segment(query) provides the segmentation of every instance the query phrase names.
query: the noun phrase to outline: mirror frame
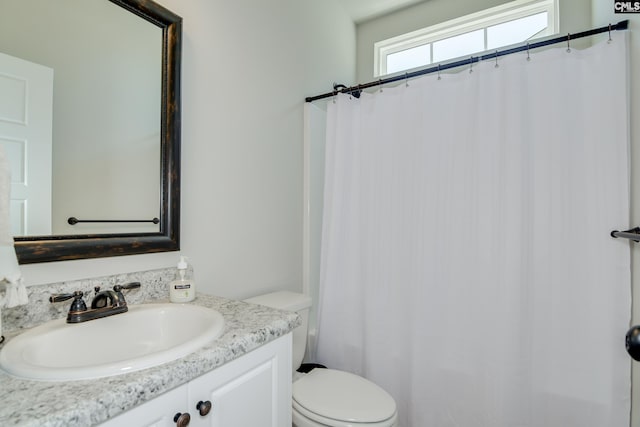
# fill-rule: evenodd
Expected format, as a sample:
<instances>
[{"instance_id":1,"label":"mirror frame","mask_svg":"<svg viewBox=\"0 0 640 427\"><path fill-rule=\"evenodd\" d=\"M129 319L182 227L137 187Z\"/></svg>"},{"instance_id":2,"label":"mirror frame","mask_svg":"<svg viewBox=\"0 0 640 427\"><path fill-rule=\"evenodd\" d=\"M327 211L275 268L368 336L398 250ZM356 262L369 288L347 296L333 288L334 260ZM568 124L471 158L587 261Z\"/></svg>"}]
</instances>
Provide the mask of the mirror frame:
<instances>
[{"instance_id":1,"label":"mirror frame","mask_svg":"<svg viewBox=\"0 0 640 427\"><path fill-rule=\"evenodd\" d=\"M14 237L15 248L19 263L23 264L140 254L173 251L179 250L180 214L180 164L181 142L181 66L182 18L152 1L146 0L108 0L116 5L120 6L162 29L162 54L161 145L160 214L159 232L148 233L100 234L37 236Z\"/></svg>"}]
</instances>

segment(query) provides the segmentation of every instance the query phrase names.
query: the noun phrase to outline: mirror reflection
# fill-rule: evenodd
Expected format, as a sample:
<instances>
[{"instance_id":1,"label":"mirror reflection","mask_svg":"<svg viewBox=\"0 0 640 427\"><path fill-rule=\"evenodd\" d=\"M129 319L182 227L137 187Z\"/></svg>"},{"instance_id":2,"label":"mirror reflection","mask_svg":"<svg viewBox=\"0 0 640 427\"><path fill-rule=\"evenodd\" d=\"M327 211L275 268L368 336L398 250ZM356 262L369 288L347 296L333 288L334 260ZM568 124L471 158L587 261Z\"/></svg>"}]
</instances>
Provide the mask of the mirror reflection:
<instances>
[{"instance_id":1,"label":"mirror reflection","mask_svg":"<svg viewBox=\"0 0 640 427\"><path fill-rule=\"evenodd\" d=\"M140 17L107 0L76 1L70 0L0 0L0 141L9 155L12 171L12 230L15 236L29 236L158 232L161 226L151 223L81 223L70 225L67 218L74 217L80 220L150 220L160 217L161 175L162 29Z\"/></svg>"}]
</instances>

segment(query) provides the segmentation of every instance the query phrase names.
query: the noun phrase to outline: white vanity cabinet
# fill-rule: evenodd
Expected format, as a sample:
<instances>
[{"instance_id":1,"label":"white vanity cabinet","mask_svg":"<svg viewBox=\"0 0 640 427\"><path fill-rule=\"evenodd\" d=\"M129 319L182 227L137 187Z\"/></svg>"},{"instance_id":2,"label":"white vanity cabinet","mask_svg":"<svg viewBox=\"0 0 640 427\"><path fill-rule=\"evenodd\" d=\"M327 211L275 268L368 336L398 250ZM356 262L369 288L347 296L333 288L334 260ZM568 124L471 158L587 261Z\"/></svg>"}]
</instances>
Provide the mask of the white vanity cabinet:
<instances>
[{"instance_id":1,"label":"white vanity cabinet","mask_svg":"<svg viewBox=\"0 0 640 427\"><path fill-rule=\"evenodd\" d=\"M158 397L105 422L102 427L130 426L163 427L187 426L192 427L208 426L217 427L276 427L291 426L291 332L277 339ZM178 413L183 414L188 413L190 420L188 424L184 423L185 415L182 420L174 421ZM200 415L200 411L205 412L210 404L210 409L206 415Z\"/></svg>"},{"instance_id":2,"label":"white vanity cabinet","mask_svg":"<svg viewBox=\"0 0 640 427\"><path fill-rule=\"evenodd\" d=\"M185 384L134 408L99 425L101 427L121 427L128 426L132 427L136 426L155 427L176 427L176 422L174 422L174 418L177 413L185 412L185 409L189 407L187 398L188 384Z\"/></svg>"}]
</instances>

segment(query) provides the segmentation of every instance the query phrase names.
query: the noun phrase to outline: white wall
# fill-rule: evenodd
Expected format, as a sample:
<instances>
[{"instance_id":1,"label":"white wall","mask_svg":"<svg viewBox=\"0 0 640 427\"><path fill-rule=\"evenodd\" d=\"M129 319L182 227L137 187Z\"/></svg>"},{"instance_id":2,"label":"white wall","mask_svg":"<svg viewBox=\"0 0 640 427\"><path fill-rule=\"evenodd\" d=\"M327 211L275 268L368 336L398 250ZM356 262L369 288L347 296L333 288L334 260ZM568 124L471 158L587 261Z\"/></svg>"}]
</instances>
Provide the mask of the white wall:
<instances>
[{"instance_id":1,"label":"white wall","mask_svg":"<svg viewBox=\"0 0 640 427\"><path fill-rule=\"evenodd\" d=\"M181 252L193 261L198 290L227 297L240 298L276 289L302 290L302 249L303 113L304 97L330 90L333 80L353 81L355 74L355 27L335 0L274 0L267 2L252 0L227 1L223 0L159 0L161 4L183 17L182 118L182 187ZM158 254L28 265L22 267L28 285L171 266L177 262L177 253Z\"/></svg>"},{"instance_id":2,"label":"white wall","mask_svg":"<svg viewBox=\"0 0 640 427\"><path fill-rule=\"evenodd\" d=\"M462 16L500 5L509 2L504 0L429 0L399 11L358 25L357 30L357 83L364 83L376 80L373 76L374 67L373 50L374 43L383 40ZM588 29L591 23L591 11L590 0L559 0L560 33L576 32Z\"/></svg>"},{"instance_id":3,"label":"white wall","mask_svg":"<svg viewBox=\"0 0 640 427\"><path fill-rule=\"evenodd\" d=\"M631 206L630 227L640 226L640 122L637 118L640 107L640 83L637 79L640 74L640 14L614 14L613 3L606 0L593 0L593 26L598 27L625 20L629 20L630 53L630 91L629 95L631 120ZM640 324L640 273L640 244L631 243L632 253L632 283L633 303L632 324ZM640 364L629 359L633 368L632 391L632 426L640 425ZM623 339L621 335L621 346Z\"/></svg>"}]
</instances>

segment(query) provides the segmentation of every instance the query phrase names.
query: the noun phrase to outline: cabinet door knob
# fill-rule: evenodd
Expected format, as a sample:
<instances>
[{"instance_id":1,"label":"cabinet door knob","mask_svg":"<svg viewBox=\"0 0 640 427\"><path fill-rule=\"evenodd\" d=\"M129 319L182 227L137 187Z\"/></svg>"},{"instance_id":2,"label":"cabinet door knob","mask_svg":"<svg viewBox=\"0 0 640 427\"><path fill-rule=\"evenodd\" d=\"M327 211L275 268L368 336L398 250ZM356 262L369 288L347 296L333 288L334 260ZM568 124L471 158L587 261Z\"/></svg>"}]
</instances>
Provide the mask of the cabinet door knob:
<instances>
[{"instance_id":1,"label":"cabinet door knob","mask_svg":"<svg viewBox=\"0 0 640 427\"><path fill-rule=\"evenodd\" d=\"M196 408L201 416L207 416L210 411L212 407L212 403L211 402L207 400L208 401L199 401L196 406Z\"/></svg>"},{"instance_id":2,"label":"cabinet door knob","mask_svg":"<svg viewBox=\"0 0 640 427\"><path fill-rule=\"evenodd\" d=\"M185 427L189 425L190 419L190 414L188 413L177 413L174 417L174 423L175 421L177 427Z\"/></svg>"}]
</instances>

